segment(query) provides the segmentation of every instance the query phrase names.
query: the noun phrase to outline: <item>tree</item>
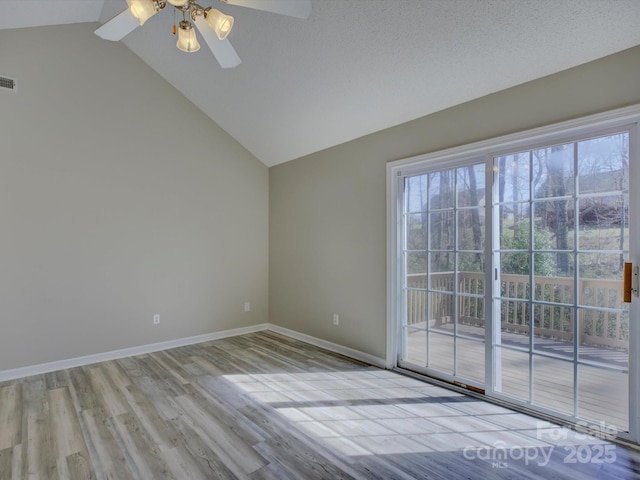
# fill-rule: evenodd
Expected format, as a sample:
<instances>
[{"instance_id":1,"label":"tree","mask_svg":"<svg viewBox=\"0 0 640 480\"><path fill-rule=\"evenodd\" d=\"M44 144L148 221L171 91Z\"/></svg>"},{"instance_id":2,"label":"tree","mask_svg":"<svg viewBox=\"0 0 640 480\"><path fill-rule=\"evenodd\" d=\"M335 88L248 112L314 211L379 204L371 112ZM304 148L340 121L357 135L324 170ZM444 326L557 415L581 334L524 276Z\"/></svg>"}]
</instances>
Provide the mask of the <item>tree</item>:
<instances>
[{"instance_id":1,"label":"tree","mask_svg":"<svg viewBox=\"0 0 640 480\"><path fill-rule=\"evenodd\" d=\"M559 197L563 197L567 194L565 173L567 166L563 153L570 145L559 145L536 151L535 154L539 161L539 172L543 167L546 172L546 179L539 188L537 192L537 198L555 198L551 201L542 203L543 207L539 207L536 216L541 216L542 224L540 228L554 230L556 242L555 249L559 251L557 255L557 270L563 274L570 273L570 256L566 252L569 248L569 225L567 209L567 200Z\"/></svg>"},{"instance_id":2,"label":"tree","mask_svg":"<svg viewBox=\"0 0 640 480\"><path fill-rule=\"evenodd\" d=\"M629 153L628 134L622 134L617 136L619 138L618 147L622 169L621 175L619 175L616 182L619 190L624 191L629 189ZM622 205L619 205L620 225L620 232L619 247L622 252L624 249L624 245L625 227L628 221L628 206L623 198ZM622 270L624 265L624 256L621 252L619 262L619 269Z\"/></svg>"},{"instance_id":3,"label":"tree","mask_svg":"<svg viewBox=\"0 0 640 480\"><path fill-rule=\"evenodd\" d=\"M498 158L498 199L500 203L499 212L499 219L498 217L500 231L499 234L501 240L503 236L502 228L504 227L505 212L503 204L504 200L505 187L506 179L506 156L502 156Z\"/></svg>"},{"instance_id":4,"label":"tree","mask_svg":"<svg viewBox=\"0 0 640 480\"><path fill-rule=\"evenodd\" d=\"M513 230L513 235L506 235L503 240L505 249L510 250L529 250L530 228L530 222L525 219L514 225ZM502 260L501 270L510 274L528 275L530 271L529 252L522 252L520 253L511 253ZM544 276L554 276L556 273L556 268L552 254L544 253L537 253L534 258L534 274ZM552 248L552 234L547 231L539 229L534 229L534 250L547 250Z\"/></svg>"},{"instance_id":5,"label":"tree","mask_svg":"<svg viewBox=\"0 0 640 480\"><path fill-rule=\"evenodd\" d=\"M441 250L441 252L432 254L432 264L436 271L446 271L452 269L453 263L452 251L455 244L455 218L451 210L454 204L454 186L455 170L444 170L430 175L430 180L429 191L431 206L430 210L437 209L447 209L440 212L431 213L432 222L431 225L431 245L433 250Z\"/></svg>"},{"instance_id":6,"label":"tree","mask_svg":"<svg viewBox=\"0 0 640 480\"><path fill-rule=\"evenodd\" d=\"M470 210L473 244L473 250L482 250L482 232L479 211L476 207ZM479 198L475 170L474 166L467 166L466 171L469 181L468 187L469 201L470 206L479 207ZM484 255L477 253L475 256L474 263L479 265L480 271L484 271Z\"/></svg>"}]
</instances>

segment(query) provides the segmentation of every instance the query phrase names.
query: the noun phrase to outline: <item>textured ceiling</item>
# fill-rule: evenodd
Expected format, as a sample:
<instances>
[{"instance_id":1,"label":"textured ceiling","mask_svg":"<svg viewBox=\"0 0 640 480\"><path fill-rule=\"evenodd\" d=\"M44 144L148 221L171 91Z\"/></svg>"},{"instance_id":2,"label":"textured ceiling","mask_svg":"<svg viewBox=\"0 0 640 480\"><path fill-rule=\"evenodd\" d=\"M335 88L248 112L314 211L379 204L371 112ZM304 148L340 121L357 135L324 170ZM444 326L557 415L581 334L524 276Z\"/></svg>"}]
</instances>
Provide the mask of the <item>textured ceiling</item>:
<instances>
[{"instance_id":1,"label":"textured ceiling","mask_svg":"<svg viewBox=\"0 0 640 480\"><path fill-rule=\"evenodd\" d=\"M222 70L204 44L199 52L187 55L175 49L175 38L170 32L173 20L170 6L125 38L122 42L174 86L266 165L275 165L500 90L611 54L640 44L640 0L314 0L310 19L304 20L220 4L215 7L235 17L235 27L228 37L244 63L232 70ZM0 28L107 20L127 7L125 0L32 0L12 1L0 0ZM214 0L200 0L203 6L212 5Z\"/></svg>"},{"instance_id":2,"label":"textured ceiling","mask_svg":"<svg viewBox=\"0 0 640 480\"><path fill-rule=\"evenodd\" d=\"M105 0L0 0L0 29L15 28L89 22L94 22L98 20ZM126 7L126 1L122 2Z\"/></svg>"}]
</instances>

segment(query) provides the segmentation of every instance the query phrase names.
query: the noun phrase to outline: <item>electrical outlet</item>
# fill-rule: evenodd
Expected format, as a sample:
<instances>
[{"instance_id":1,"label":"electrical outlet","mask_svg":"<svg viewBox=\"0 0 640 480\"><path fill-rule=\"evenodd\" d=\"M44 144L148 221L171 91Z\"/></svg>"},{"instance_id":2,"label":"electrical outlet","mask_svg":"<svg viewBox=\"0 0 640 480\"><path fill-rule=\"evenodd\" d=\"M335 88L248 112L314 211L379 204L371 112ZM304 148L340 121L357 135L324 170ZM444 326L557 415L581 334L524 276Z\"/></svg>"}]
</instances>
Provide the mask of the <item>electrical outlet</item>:
<instances>
[{"instance_id":1,"label":"electrical outlet","mask_svg":"<svg viewBox=\"0 0 640 480\"><path fill-rule=\"evenodd\" d=\"M160 315L158 314L154 314L153 317L153 324L156 325L160 324Z\"/></svg>"},{"instance_id":2,"label":"electrical outlet","mask_svg":"<svg viewBox=\"0 0 640 480\"><path fill-rule=\"evenodd\" d=\"M244 310L245 312L249 312L251 310L251 306L250 302L245 302L244 305Z\"/></svg>"},{"instance_id":3,"label":"electrical outlet","mask_svg":"<svg viewBox=\"0 0 640 480\"><path fill-rule=\"evenodd\" d=\"M333 314L333 325L335 326L339 326L339 315L337 314Z\"/></svg>"}]
</instances>

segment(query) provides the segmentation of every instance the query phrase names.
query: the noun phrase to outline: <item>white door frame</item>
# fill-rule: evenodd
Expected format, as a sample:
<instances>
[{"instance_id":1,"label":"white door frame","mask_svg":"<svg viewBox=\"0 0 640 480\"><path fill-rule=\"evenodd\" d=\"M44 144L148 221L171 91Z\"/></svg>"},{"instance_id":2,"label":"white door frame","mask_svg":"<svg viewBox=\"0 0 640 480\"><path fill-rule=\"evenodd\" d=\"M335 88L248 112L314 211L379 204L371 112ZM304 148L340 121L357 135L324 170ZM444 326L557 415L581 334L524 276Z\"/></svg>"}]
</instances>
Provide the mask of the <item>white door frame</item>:
<instances>
[{"instance_id":1,"label":"white door frame","mask_svg":"<svg viewBox=\"0 0 640 480\"><path fill-rule=\"evenodd\" d=\"M640 265L640 222L640 216L640 189L632 188L640 185L640 104L572 120L449 149L390 162L387 165L387 331L386 368L398 367L398 345L402 314L400 275L402 265L400 257L403 190L403 178L426 169L451 168L482 158L493 158L495 152L531 148L537 144L543 145L552 142L571 141L592 131L627 126L630 130L629 151L630 185L629 200L630 238L635 240L630 244L629 259L636 265ZM621 433L620 437L638 443L640 438L640 300L635 297L630 307L629 386L629 435ZM493 384L492 359L487 358L485 381L488 392ZM491 225L491 192L487 192L487 225ZM486 322L487 342L493 339L493 322ZM492 294L489 280L486 284L487 295L485 304L489 309ZM485 251L491 256L491 242L485 242L488 246ZM488 358L492 349L486 348ZM493 270L488 270L488 279Z\"/></svg>"}]
</instances>

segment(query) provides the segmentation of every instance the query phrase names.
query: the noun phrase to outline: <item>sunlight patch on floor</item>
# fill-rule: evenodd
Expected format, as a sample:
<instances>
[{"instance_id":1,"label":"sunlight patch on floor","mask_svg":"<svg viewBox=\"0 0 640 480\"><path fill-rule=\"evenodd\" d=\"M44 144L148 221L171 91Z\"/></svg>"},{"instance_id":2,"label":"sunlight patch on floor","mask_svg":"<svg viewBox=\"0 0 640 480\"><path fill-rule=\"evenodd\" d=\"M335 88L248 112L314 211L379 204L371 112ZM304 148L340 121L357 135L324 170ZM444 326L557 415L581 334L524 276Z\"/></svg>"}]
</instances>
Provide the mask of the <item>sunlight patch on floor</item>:
<instances>
[{"instance_id":1,"label":"sunlight patch on floor","mask_svg":"<svg viewBox=\"0 0 640 480\"><path fill-rule=\"evenodd\" d=\"M549 424L523 414L408 377L384 370L364 370L360 371L337 372L228 375L224 377L246 394L275 408L278 413L308 435L317 439L333 449L349 456L461 451L471 448L493 448L497 445L525 448L539 448L554 445L573 445L607 443L602 440L561 427Z\"/></svg>"}]
</instances>

